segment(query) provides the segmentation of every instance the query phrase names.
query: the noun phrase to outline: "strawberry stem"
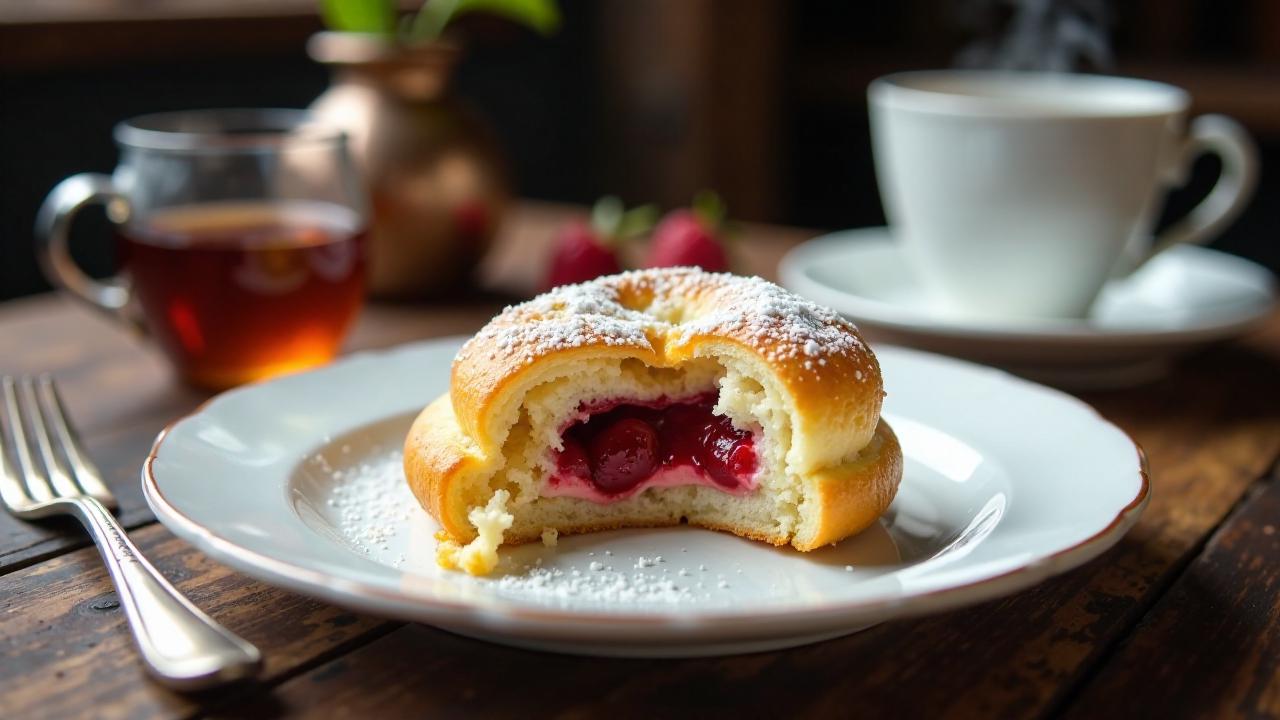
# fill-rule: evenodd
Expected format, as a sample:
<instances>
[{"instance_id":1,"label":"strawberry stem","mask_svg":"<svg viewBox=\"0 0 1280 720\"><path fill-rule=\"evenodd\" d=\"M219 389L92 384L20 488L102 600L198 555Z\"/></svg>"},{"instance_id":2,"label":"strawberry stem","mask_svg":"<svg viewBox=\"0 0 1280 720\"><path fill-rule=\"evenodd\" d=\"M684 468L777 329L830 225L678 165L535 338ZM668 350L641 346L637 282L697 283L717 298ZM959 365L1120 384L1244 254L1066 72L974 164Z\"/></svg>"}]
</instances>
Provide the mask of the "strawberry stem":
<instances>
[{"instance_id":1,"label":"strawberry stem","mask_svg":"<svg viewBox=\"0 0 1280 720\"><path fill-rule=\"evenodd\" d=\"M621 200L615 196L604 196L597 201L592 210L591 225L598 238L605 242L630 239L648 232L657 221L657 208L652 205L646 205L627 210Z\"/></svg>"},{"instance_id":2,"label":"strawberry stem","mask_svg":"<svg viewBox=\"0 0 1280 720\"><path fill-rule=\"evenodd\" d=\"M727 208L721 197L714 190L702 190L696 194L693 200L692 207L694 213L707 229L713 231L719 228L726 218Z\"/></svg>"},{"instance_id":3,"label":"strawberry stem","mask_svg":"<svg viewBox=\"0 0 1280 720\"><path fill-rule=\"evenodd\" d=\"M617 230L619 236L623 239L631 239L642 235L650 231L658 221L658 208L654 205L650 204L636 207L625 212L622 217Z\"/></svg>"}]
</instances>

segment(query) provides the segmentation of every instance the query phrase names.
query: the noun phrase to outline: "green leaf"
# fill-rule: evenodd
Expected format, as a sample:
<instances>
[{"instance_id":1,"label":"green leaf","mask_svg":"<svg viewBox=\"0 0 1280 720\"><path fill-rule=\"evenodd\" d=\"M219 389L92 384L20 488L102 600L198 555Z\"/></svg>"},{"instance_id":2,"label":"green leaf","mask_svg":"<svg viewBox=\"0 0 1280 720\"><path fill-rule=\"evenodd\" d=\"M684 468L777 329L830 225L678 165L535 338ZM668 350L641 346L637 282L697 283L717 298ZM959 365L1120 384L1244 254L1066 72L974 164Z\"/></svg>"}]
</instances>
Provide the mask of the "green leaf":
<instances>
[{"instance_id":1,"label":"green leaf","mask_svg":"<svg viewBox=\"0 0 1280 720\"><path fill-rule=\"evenodd\" d=\"M551 34L558 30L561 20L558 6L554 0L427 0L414 21L411 38L415 42L429 42L440 37L446 27L455 17L472 12L485 12L526 26L545 35Z\"/></svg>"},{"instance_id":2,"label":"green leaf","mask_svg":"<svg viewBox=\"0 0 1280 720\"><path fill-rule=\"evenodd\" d=\"M652 205L646 205L627 210L621 200L615 196L604 196L599 199L593 207L591 217L591 225L599 239L607 244L613 244L640 236L652 229L658 218L658 209Z\"/></svg>"},{"instance_id":3,"label":"green leaf","mask_svg":"<svg viewBox=\"0 0 1280 720\"><path fill-rule=\"evenodd\" d=\"M727 208L721 197L713 190L703 190L695 195L692 205L695 215L709 228L714 229L719 227L724 221L727 215Z\"/></svg>"},{"instance_id":4,"label":"green leaf","mask_svg":"<svg viewBox=\"0 0 1280 720\"><path fill-rule=\"evenodd\" d=\"M367 33L386 35L394 34L397 20L397 11L395 0L319 0L325 25L336 31Z\"/></svg>"},{"instance_id":5,"label":"green leaf","mask_svg":"<svg viewBox=\"0 0 1280 720\"><path fill-rule=\"evenodd\" d=\"M627 211L623 214L617 230L618 236L623 239L631 239L642 235L650 231L658 221L658 208L654 205L643 205Z\"/></svg>"},{"instance_id":6,"label":"green leaf","mask_svg":"<svg viewBox=\"0 0 1280 720\"><path fill-rule=\"evenodd\" d=\"M561 18L556 0L459 0L459 6L455 15L471 12L486 12L526 26L544 35L550 35L559 29Z\"/></svg>"}]
</instances>

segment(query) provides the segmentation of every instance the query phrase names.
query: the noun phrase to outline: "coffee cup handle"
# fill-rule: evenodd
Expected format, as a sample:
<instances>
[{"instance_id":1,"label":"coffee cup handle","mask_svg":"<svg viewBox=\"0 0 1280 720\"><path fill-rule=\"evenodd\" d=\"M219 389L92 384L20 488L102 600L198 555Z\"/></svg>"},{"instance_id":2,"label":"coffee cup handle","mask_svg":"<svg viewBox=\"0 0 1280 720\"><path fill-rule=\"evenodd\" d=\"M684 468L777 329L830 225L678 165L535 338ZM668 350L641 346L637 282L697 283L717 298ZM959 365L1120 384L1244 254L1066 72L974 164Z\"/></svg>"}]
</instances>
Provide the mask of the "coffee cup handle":
<instances>
[{"instance_id":1,"label":"coffee cup handle","mask_svg":"<svg viewBox=\"0 0 1280 720\"><path fill-rule=\"evenodd\" d=\"M1163 251L1180 244L1203 244L1215 238L1237 218L1254 194L1259 174L1258 150L1245 129L1237 122L1223 115L1210 114L1195 118L1175 161L1175 182L1184 182L1193 162L1203 153L1214 153L1221 159L1222 167L1218 180L1207 196L1185 216L1156 237L1150 249L1137 265L1141 265Z\"/></svg>"},{"instance_id":2,"label":"coffee cup handle","mask_svg":"<svg viewBox=\"0 0 1280 720\"><path fill-rule=\"evenodd\" d=\"M66 178L56 185L46 198L38 213L35 228L37 258L45 275L51 283L92 307L120 320L138 330L142 327L137 318L128 312L132 292L127 280L118 277L105 280L96 280L85 273L75 262L69 250L69 231L74 215L89 204L104 204L109 220L118 224L126 222L131 211L128 201L116 188L110 176L97 173L83 173Z\"/></svg>"}]
</instances>

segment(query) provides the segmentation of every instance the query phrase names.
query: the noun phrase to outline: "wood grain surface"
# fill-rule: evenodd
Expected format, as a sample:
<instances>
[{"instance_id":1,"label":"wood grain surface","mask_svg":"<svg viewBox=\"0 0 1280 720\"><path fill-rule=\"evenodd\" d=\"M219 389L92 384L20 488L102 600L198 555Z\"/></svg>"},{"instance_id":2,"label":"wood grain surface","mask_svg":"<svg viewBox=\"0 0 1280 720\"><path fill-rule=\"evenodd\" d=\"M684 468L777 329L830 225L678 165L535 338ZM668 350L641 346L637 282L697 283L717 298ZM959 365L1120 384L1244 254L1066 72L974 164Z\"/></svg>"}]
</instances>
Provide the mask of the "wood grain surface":
<instances>
[{"instance_id":1,"label":"wood grain surface","mask_svg":"<svg viewBox=\"0 0 1280 720\"><path fill-rule=\"evenodd\" d=\"M1186 359L1159 384L1084 397L1145 447L1152 469L1153 500L1136 527L1111 551L1086 566L1017 595L938 616L891 622L845 638L787 651L697 660L600 660L521 651L469 640L435 629L365 617L272 588L220 566L155 524L136 487L140 462L158 429L205 398L174 382L160 355L106 320L52 296L0 304L0 373L53 371L92 454L121 500L123 518L146 555L203 609L263 649L268 665L262 680L206 695L179 695L146 680L97 554L73 524L30 525L0 514L0 717L52 717L538 717L850 717L1035 717L1060 716L1258 717L1280 714L1280 600L1280 491L1272 475L1280 447L1280 318L1273 316L1259 333ZM484 273L491 292L445 306L369 306L351 336L350 350L374 349L429 337L472 332L509 298L528 291L541 269L533 261L564 208L525 205ZM770 274L783 250L812 233L756 226L738 248L752 271Z\"/></svg>"},{"instance_id":2,"label":"wood grain surface","mask_svg":"<svg viewBox=\"0 0 1280 720\"><path fill-rule=\"evenodd\" d=\"M0 683L5 717L67 718L87 714L120 717L188 716L201 708L212 708L253 687L242 687L207 695L187 696L162 690L146 678L115 594L95 548L85 548L0 577ZM196 552L156 523L130 534L145 556L191 600L224 625L259 647L264 656L266 682L282 679L313 663L385 633L396 624L356 615L246 579Z\"/></svg>"},{"instance_id":3,"label":"wood grain surface","mask_svg":"<svg viewBox=\"0 0 1280 720\"><path fill-rule=\"evenodd\" d=\"M1111 658L1099 670L1094 680L1072 704L1070 718L1092 718L1108 713L1131 716L1229 718L1280 717L1280 569L1280 482L1275 477L1256 488L1211 538L1208 545ZM1145 685L1169 690L1164 692L1131 693L1128 689Z\"/></svg>"}]
</instances>

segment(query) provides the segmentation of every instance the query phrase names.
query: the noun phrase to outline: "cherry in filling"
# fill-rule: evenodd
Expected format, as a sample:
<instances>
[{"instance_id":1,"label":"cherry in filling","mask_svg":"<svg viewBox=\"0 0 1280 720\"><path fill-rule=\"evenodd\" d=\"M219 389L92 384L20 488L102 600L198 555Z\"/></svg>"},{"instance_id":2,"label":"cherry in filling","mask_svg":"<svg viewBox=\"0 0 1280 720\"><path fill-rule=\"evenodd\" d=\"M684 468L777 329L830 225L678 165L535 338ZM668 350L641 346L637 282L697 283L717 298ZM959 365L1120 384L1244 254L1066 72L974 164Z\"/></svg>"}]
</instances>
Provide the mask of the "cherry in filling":
<instances>
[{"instance_id":1,"label":"cherry in filling","mask_svg":"<svg viewBox=\"0 0 1280 720\"><path fill-rule=\"evenodd\" d=\"M577 478L586 481L602 494L615 495L629 492L662 469L688 466L727 490L736 490L755 472L757 461L751 432L735 429L729 418L713 414L714 395L708 394L678 402L663 401L651 404L609 403L587 410L588 417L568 427L563 434L563 450L557 455L557 478Z\"/></svg>"}]
</instances>

